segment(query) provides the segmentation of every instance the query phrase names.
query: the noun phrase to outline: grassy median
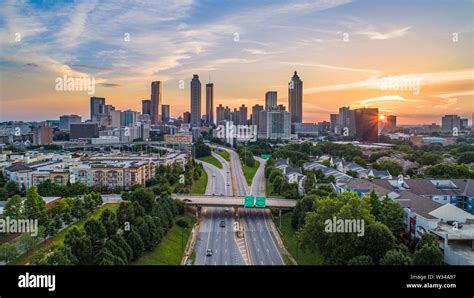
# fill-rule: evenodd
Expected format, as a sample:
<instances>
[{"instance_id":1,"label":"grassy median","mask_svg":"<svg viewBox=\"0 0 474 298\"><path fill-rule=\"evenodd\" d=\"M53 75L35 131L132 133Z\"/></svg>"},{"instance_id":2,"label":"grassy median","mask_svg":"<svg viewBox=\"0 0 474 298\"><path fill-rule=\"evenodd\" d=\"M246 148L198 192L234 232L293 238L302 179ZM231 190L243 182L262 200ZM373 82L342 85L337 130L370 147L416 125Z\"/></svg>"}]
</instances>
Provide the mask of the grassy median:
<instances>
[{"instance_id":1,"label":"grassy median","mask_svg":"<svg viewBox=\"0 0 474 298\"><path fill-rule=\"evenodd\" d=\"M252 185L252 182L255 175L259 167L260 163L258 160L255 160L254 167L250 167L241 163L242 167L242 170L245 177L248 185Z\"/></svg>"},{"instance_id":2,"label":"grassy median","mask_svg":"<svg viewBox=\"0 0 474 298\"><path fill-rule=\"evenodd\" d=\"M215 152L225 159L226 161L230 162L231 158L230 159L230 155L227 151L223 151L215 150L213 151Z\"/></svg>"},{"instance_id":3,"label":"grassy median","mask_svg":"<svg viewBox=\"0 0 474 298\"><path fill-rule=\"evenodd\" d=\"M206 162L215 166L220 169L224 168L220 161L215 158L214 156L210 155L208 156L200 157L197 159Z\"/></svg>"}]
</instances>

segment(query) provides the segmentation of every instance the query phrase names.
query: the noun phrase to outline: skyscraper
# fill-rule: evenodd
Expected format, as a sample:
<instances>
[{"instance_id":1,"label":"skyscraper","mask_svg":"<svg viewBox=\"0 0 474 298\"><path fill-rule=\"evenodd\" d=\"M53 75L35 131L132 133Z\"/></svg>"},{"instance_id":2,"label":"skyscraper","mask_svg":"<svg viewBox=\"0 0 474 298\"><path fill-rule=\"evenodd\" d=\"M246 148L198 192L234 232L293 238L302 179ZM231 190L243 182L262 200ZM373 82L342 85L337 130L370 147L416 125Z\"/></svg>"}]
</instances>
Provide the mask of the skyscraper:
<instances>
[{"instance_id":1,"label":"skyscraper","mask_svg":"<svg viewBox=\"0 0 474 298\"><path fill-rule=\"evenodd\" d=\"M339 114L330 114L331 131L334 133L339 134Z\"/></svg>"},{"instance_id":2,"label":"skyscraper","mask_svg":"<svg viewBox=\"0 0 474 298\"><path fill-rule=\"evenodd\" d=\"M288 104L289 110L291 117L291 123L302 123L302 108L303 92L302 94L303 88L303 83L298 76L296 70L293 76L290 81L288 85Z\"/></svg>"},{"instance_id":3,"label":"skyscraper","mask_svg":"<svg viewBox=\"0 0 474 298\"><path fill-rule=\"evenodd\" d=\"M354 110L355 120L355 136L356 140L360 141L371 142L376 142L378 139L378 127L379 119L378 108L363 108Z\"/></svg>"},{"instance_id":4,"label":"skyscraper","mask_svg":"<svg viewBox=\"0 0 474 298\"><path fill-rule=\"evenodd\" d=\"M150 115L151 111L151 100L145 99L147 100L142 100L142 114L146 114Z\"/></svg>"},{"instance_id":5,"label":"skyscraper","mask_svg":"<svg viewBox=\"0 0 474 298\"><path fill-rule=\"evenodd\" d=\"M461 125L461 118L457 115L446 115L442 117L442 131L448 132L452 132L455 127L459 132Z\"/></svg>"},{"instance_id":6,"label":"skyscraper","mask_svg":"<svg viewBox=\"0 0 474 298\"><path fill-rule=\"evenodd\" d=\"M201 126L201 83L197 74L193 74L193 78L191 81L191 94L190 98L191 114L191 125L198 127Z\"/></svg>"},{"instance_id":7,"label":"skyscraper","mask_svg":"<svg viewBox=\"0 0 474 298\"><path fill-rule=\"evenodd\" d=\"M248 111L247 107L243 104L242 105L239 109L238 114L239 114L238 119L238 124L242 125L246 125L247 124L248 116Z\"/></svg>"},{"instance_id":8,"label":"skyscraper","mask_svg":"<svg viewBox=\"0 0 474 298\"><path fill-rule=\"evenodd\" d=\"M386 123L385 127L386 132L394 132L396 129L396 124L397 116L392 115L388 115L386 119Z\"/></svg>"},{"instance_id":9,"label":"skyscraper","mask_svg":"<svg viewBox=\"0 0 474 298\"><path fill-rule=\"evenodd\" d=\"M161 118L160 114L162 101L162 91L161 82L159 81L153 81L151 84L151 94L150 113L151 123L153 124L157 124L161 122Z\"/></svg>"},{"instance_id":10,"label":"skyscraper","mask_svg":"<svg viewBox=\"0 0 474 298\"><path fill-rule=\"evenodd\" d=\"M162 105L162 121L165 122L169 122L170 118L170 105Z\"/></svg>"},{"instance_id":11,"label":"skyscraper","mask_svg":"<svg viewBox=\"0 0 474 298\"><path fill-rule=\"evenodd\" d=\"M265 95L265 110L269 111L270 110L275 109L277 106L277 92L275 91L267 91Z\"/></svg>"},{"instance_id":12,"label":"skyscraper","mask_svg":"<svg viewBox=\"0 0 474 298\"><path fill-rule=\"evenodd\" d=\"M259 119L259 112L265 108L261 105L257 104L252 107L252 125L257 125L258 127Z\"/></svg>"},{"instance_id":13,"label":"skyscraper","mask_svg":"<svg viewBox=\"0 0 474 298\"><path fill-rule=\"evenodd\" d=\"M105 105L105 98L101 97L91 97L90 100L90 120L93 121L94 117L94 116L98 116L101 112L100 110L102 105Z\"/></svg>"},{"instance_id":14,"label":"skyscraper","mask_svg":"<svg viewBox=\"0 0 474 298\"><path fill-rule=\"evenodd\" d=\"M214 100L213 83L209 83L207 84L206 85L206 122L209 126L210 125L214 124Z\"/></svg>"},{"instance_id":15,"label":"skyscraper","mask_svg":"<svg viewBox=\"0 0 474 298\"><path fill-rule=\"evenodd\" d=\"M188 112L184 112L183 115L183 123L190 123L191 119L191 114Z\"/></svg>"}]
</instances>

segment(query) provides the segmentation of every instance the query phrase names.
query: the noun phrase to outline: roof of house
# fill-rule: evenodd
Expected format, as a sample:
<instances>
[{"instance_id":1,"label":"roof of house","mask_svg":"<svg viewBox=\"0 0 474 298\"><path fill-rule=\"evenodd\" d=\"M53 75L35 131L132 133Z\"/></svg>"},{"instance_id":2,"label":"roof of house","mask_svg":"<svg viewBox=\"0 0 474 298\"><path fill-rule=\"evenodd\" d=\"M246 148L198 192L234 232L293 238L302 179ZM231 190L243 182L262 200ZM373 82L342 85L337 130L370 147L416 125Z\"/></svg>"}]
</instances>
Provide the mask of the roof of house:
<instances>
[{"instance_id":1,"label":"roof of house","mask_svg":"<svg viewBox=\"0 0 474 298\"><path fill-rule=\"evenodd\" d=\"M407 185L410 192L420 195L455 195L474 196L474 184L473 179L405 179L403 183ZM389 182L391 180L373 180L374 183L378 185L393 190L397 188ZM449 187L443 187L443 185L449 185Z\"/></svg>"},{"instance_id":2,"label":"roof of house","mask_svg":"<svg viewBox=\"0 0 474 298\"><path fill-rule=\"evenodd\" d=\"M288 166L289 164L288 165L288 160L286 159L281 158L281 159L276 160L275 164L275 168L276 167L284 165L282 166Z\"/></svg>"},{"instance_id":3,"label":"roof of house","mask_svg":"<svg viewBox=\"0 0 474 298\"><path fill-rule=\"evenodd\" d=\"M381 170L371 169L370 171L373 173L374 177L379 177L379 178L391 176L391 175L388 170Z\"/></svg>"},{"instance_id":4,"label":"roof of house","mask_svg":"<svg viewBox=\"0 0 474 298\"><path fill-rule=\"evenodd\" d=\"M474 219L474 215L471 214L451 204L444 204L444 205L430 212L429 214L444 221L452 220L456 220L463 223L464 222L468 219Z\"/></svg>"},{"instance_id":5,"label":"roof of house","mask_svg":"<svg viewBox=\"0 0 474 298\"><path fill-rule=\"evenodd\" d=\"M301 169L299 168L294 168L290 166L288 166L287 168L286 166L285 173L286 175L293 174L291 173L296 173L301 174Z\"/></svg>"},{"instance_id":6,"label":"roof of house","mask_svg":"<svg viewBox=\"0 0 474 298\"><path fill-rule=\"evenodd\" d=\"M33 170L31 168L23 163L15 163L5 169L6 170L12 172Z\"/></svg>"}]
</instances>

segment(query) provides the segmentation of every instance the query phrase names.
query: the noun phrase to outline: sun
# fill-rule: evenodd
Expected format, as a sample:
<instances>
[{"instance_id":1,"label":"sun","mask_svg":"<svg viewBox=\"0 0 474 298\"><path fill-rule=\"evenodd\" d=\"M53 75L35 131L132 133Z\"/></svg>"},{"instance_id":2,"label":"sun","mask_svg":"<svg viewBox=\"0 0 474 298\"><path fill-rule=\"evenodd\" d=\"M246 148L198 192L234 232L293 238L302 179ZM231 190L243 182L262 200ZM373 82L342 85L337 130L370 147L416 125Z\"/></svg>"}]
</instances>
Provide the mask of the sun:
<instances>
[{"instance_id":1,"label":"sun","mask_svg":"<svg viewBox=\"0 0 474 298\"><path fill-rule=\"evenodd\" d=\"M383 121L385 118L386 117L382 114L379 115L379 120Z\"/></svg>"}]
</instances>

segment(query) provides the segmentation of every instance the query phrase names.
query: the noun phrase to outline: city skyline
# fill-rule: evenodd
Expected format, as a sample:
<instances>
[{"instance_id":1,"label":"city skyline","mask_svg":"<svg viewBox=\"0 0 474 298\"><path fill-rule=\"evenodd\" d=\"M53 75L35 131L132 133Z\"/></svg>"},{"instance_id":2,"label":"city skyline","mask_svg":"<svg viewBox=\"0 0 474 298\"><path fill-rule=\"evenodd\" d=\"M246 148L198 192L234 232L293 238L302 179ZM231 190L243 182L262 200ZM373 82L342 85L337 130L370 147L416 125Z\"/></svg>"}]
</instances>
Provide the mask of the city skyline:
<instances>
[{"instance_id":1,"label":"city skyline","mask_svg":"<svg viewBox=\"0 0 474 298\"><path fill-rule=\"evenodd\" d=\"M406 7L401 2L395 8L390 0L377 4L378 10L371 9L373 1L340 1L263 2L257 4L247 1L235 3L225 1L214 9L210 3L189 1L143 4L71 3L47 4L6 2L1 13L5 22L0 25L0 36L2 40L0 121L57 119L60 115L77 114L88 120L90 96L104 97L119 110L141 111L142 100L149 98L151 81L161 81L162 104L170 104L172 117L189 110L190 81L194 73L204 77L211 75L214 86L214 106L240 107L244 103L249 109L256 104L265 105L265 92L270 90L278 92L278 102L288 106L288 83L295 69L303 82L303 122L329 121L329 113L336 113L341 106L348 106L352 109L378 107L381 114L397 116L399 125L439 123L444 114L456 114L470 119L474 103L472 47L471 2L461 0L455 8L444 2L428 3L416 0ZM95 94L55 90L55 80L66 75L70 77L88 76L95 78ZM64 15L60 18L53 13L57 5L64 5ZM110 10L120 16L107 21ZM219 10L219 16L208 18L208 13ZM413 16L402 13L408 7ZM20 41L15 41L16 33L20 33ZM151 21L146 16L157 14ZM201 102L201 114L206 106Z\"/></svg>"}]
</instances>

